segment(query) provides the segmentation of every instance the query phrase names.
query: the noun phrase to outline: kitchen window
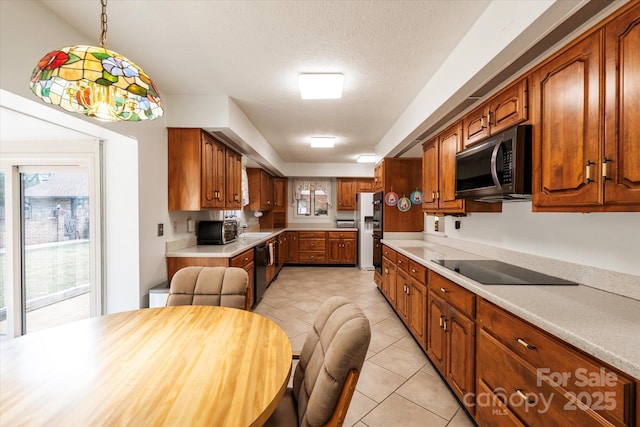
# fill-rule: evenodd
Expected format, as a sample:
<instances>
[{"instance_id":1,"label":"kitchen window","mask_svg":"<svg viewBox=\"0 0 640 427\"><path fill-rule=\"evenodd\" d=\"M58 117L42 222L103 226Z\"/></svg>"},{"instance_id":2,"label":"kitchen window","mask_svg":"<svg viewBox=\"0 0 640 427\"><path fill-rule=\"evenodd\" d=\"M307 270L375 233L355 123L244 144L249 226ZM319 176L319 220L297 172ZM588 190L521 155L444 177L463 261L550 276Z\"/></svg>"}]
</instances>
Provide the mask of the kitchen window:
<instances>
[{"instance_id":1,"label":"kitchen window","mask_svg":"<svg viewBox=\"0 0 640 427\"><path fill-rule=\"evenodd\" d=\"M293 183L295 210L294 217L305 218L327 218L331 199L331 180L313 180L296 179Z\"/></svg>"}]
</instances>

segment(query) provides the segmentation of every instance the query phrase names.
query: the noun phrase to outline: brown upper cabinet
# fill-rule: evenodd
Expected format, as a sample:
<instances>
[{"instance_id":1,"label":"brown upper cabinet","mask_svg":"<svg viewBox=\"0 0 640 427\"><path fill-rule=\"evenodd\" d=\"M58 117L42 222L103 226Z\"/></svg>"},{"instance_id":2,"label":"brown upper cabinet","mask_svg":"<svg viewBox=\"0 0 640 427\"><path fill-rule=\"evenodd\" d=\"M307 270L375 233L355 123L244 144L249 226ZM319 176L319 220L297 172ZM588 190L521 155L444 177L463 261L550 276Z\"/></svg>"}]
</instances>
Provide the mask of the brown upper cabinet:
<instances>
[{"instance_id":1,"label":"brown upper cabinet","mask_svg":"<svg viewBox=\"0 0 640 427\"><path fill-rule=\"evenodd\" d=\"M533 191L534 208L541 208L558 206L573 207L596 205L602 202L602 186L596 182L600 166L600 131L602 124L600 91L602 83L601 65L602 36L598 32L576 44L538 69L533 76L533 101L536 111L533 118L533 162L534 166Z\"/></svg>"},{"instance_id":2,"label":"brown upper cabinet","mask_svg":"<svg viewBox=\"0 0 640 427\"><path fill-rule=\"evenodd\" d=\"M261 168L246 168L249 184L249 210L258 211L271 211L273 207L273 199L274 194L273 177Z\"/></svg>"},{"instance_id":3,"label":"brown upper cabinet","mask_svg":"<svg viewBox=\"0 0 640 427\"><path fill-rule=\"evenodd\" d=\"M357 180L353 178L336 178L337 196L337 211L352 211L356 210L356 188Z\"/></svg>"},{"instance_id":4,"label":"brown upper cabinet","mask_svg":"<svg viewBox=\"0 0 640 427\"><path fill-rule=\"evenodd\" d=\"M373 190L375 192L384 191L384 184L383 180L384 174L384 161L381 161L374 166Z\"/></svg>"},{"instance_id":5,"label":"brown upper cabinet","mask_svg":"<svg viewBox=\"0 0 640 427\"><path fill-rule=\"evenodd\" d=\"M242 156L234 151L227 148L225 152L226 166L226 184L225 188L226 196L225 209L233 209L237 210L242 209L241 195L242 189Z\"/></svg>"},{"instance_id":6,"label":"brown upper cabinet","mask_svg":"<svg viewBox=\"0 0 640 427\"><path fill-rule=\"evenodd\" d=\"M274 177L273 180L273 213L279 212L278 213L286 212L287 204L287 188L288 182L287 178L278 177Z\"/></svg>"},{"instance_id":7,"label":"brown upper cabinet","mask_svg":"<svg viewBox=\"0 0 640 427\"><path fill-rule=\"evenodd\" d=\"M640 211L640 106L640 45L640 7L636 6L605 26L576 41L536 69L533 74L533 179L533 210L538 211Z\"/></svg>"},{"instance_id":8,"label":"brown upper cabinet","mask_svg":"<svg viewBox=\"0 0 640 427\"><path fill-rule=\"evenodd\" d=\"M374 178L358 178L357 181L357 185L356 192L359 193L370 193L374 192Z\"/></svg>"},{"instance_id":9,"label":"brown upper cabinet","mask_svg":"<svg viewBox=\"0 0 640 427\"><path fill-rule=\"evenodd\" d=\"M434 213L441 212L453 213L464 212L464 204L462 199L455 199L455 156L462 148L462 123L458 122L451 126L436 137L423 145L423 170L426 172L423 177L423 210Z\"/></svg>"},{"instance_id":10,"label":"brown upper cabinet","mask_svg":"<svg viewBox=\"0 0 640 427\"><path fill-rule=\"evenodd\" d=\"M218 141L212 136L200 129L194 128L168 128L168 210L198 211L204 209L213 209L236 208L235 200L228 205L229 201L226 196L228 189L232 189L231 200L240 186L241 180L241 156ZM230 168L226 167L231 164Z\"/></svg>"},{"instance_id":11,"label":"brown upper cabinet","mask_svg":"<svg viewBox=\"0 0 640 427\"><path fill-rule=\"evenodd\" d=\"M472 145L479 142L508 128L528 120L528 83L525 77L493 96L486 102L463 117L463 148L467 148Z\"/></svg>"},{"instance_id":12,"label":"brown upper cabinet","mask_svg":"<svg viewBox=\"0 0 640 427\"><path fill-rule=\"evenodd\" d=\"M602 178L604 182L604 205L612 210L640 210L640 4L609 24L605 28L605 71L606 75L605 92L605 138L604 157L602 161Z\"/></svg>"},{"instance_id":13,"label":"brown upper cabinet","mask_svg":"<svg viewBox=\"0 0 640 427\"><path fill-rule=\"evenodd\" d=\"M352 211L356 210L356 193L368 193L373 192L374 184L374 178L336 178L337 198L337 211Z\"/></svg>"},{"instance_id":14,"label":"brown upper cabinet","mask_svg":"<svg viewBox=\"0 0 640 427\"><path fill-rule=\"evenodd\" d=\"M467 212L501 212L502 203L484 203L455 198L455 156L462 148L462 122L457 122L430 140L423 144L423 156L422 160L423 180L422 186L423 196L422 208L425 213L434 215L453 214L461 214Z\"/></svg>"}]
</instances>

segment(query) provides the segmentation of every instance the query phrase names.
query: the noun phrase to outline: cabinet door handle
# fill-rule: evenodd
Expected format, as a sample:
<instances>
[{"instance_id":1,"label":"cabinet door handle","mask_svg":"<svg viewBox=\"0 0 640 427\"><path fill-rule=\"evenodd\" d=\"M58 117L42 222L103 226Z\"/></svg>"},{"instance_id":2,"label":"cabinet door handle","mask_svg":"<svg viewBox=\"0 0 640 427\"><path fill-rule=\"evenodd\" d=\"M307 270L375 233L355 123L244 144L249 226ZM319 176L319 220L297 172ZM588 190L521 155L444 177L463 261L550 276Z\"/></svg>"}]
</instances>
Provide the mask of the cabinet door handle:
<instances>
[{"instance_id":1,"label":"cabinet door handle","mask_svg":"<svg viewBox=\"0 0 640 427\"><path fill-rule=\"evenodd\" d=\"M491 112L490 109L487 113L487 127L490 127L492 123L491 122Z\"/></svg>"},{"instance_id":2,"label":"cabinet door handle","mask_svg":"<svg viewBox=\"0 0 640 427\"><path fill-rule=\"evenodd\" d=\"M485 125L485 117L483 116L481 116L481 128L484 129L488 126Z\"/></svg>"},{"instance_id":3,"label":"cabinet door handle","mask_svg":"<svg viewBox=\"0 0 640 427\"><path fill-rule=\"evenodd\" d=\"M585 170L585 179L584 183L588 185L591 181L592 183L591 174L591 166L595 164L594 163L588 160L586 163Z\"/></svg>"},{"instance_id":4,"label":"cabinet door handle","mask_svg":"<svg viewBox=\"0 0 640 427\"><path fill-rule=\"evenodd\" d=\"M536 401L534 400L530 400L527 396L522 390L523 389L515 389L516 394L522 398L525 402L532 405L536 403Z\"/></svg>"},{"instance_id":5,"label":"cabinet door handle","mask_svg":"<svg viewBox=\"0 0 640 427\"><path fill-rule=\"evenodd\" d=\"M447 289L446 289L443 287L441 287L440 290L441 292L446 293L448 292Z\"/></svg>"},{"instance_id":6,"label":"cabinet door handle","mask_svg":"<svg viewBox=\"0 0 640 427\"><path fill-rule=\"evenodd\" d=\"M525 347L530 350L535 350L536 348L536 346L531 345L525 341L525 340L519 337L515 337L515 338L517 342Z\"/></svg>"},{"instance_id":7,"label":"cabinet door handle","mask_svg":"<svg viewBox=\"0 0 640 427\"><path fill-rule=\"evenodd\" d=\"M608 175L608 173L607 169L608 169L607 165L611 162L611 159L607 159L606 155L603 159L602 164L602 176L604 181L605 181L609 180Z\"/></svg>"},{"instance_id":8,"label":"cabinet door handle","mask_svg":"<svg viewBox=\"0 0 640 427\"><path fill-rule=\"evenodd\" d=\"M447 319L445 319L447 318L443 319L443 331L446 332L447 330Z\"/></svg>"},{"instance_id":9,"label":"cabinet door handle","mask_svg":"<svg viewBox=\"0 0 640 427\"><path fill-rule=\"evenodd\" d=\"M439 320L439 324L440 328L443 328L444 322L444 316L440 316Z\"/></svg>"}]
</instances>

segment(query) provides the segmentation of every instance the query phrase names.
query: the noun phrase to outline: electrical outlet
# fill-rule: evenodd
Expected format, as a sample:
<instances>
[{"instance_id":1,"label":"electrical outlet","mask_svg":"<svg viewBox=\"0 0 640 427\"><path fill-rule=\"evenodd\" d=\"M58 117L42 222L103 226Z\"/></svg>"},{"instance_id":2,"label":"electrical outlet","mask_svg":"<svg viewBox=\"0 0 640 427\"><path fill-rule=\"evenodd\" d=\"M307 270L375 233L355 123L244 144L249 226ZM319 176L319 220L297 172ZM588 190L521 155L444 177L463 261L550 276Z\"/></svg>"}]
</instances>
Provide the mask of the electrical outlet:
<instances>
[{"instance_id":1,"label":"electrical outlet","mask_svg":"<svg viewBox=\"0 0 640 427\"><path fill-rule=\"evenodd\" d=\"M190 233L195 231L194 219L188 218L187 221L187 231L190 232Z\"/></svg>"},{"instance_id":2,"label":"electrical outlet","mask_svg":"<svg viewBox=\"0 0 640 427\"><path fill-rule=\"evenodd\" d=\"M158 237L163 236L164 232L164 227L162 223L161 223L157 225L157 235Z\"/></svg>"}]
</instances>

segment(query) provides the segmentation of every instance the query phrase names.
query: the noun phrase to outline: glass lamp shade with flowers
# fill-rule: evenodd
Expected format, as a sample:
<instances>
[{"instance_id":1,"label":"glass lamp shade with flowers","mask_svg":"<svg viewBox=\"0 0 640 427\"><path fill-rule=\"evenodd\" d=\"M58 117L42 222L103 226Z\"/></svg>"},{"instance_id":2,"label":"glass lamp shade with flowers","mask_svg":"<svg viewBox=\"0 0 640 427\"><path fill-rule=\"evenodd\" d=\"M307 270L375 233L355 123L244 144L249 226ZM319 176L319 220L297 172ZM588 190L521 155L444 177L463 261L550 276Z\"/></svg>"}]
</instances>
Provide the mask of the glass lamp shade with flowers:
<instances>
[{"instance_id":1,"label":"glass lamp shade with flowers","mask_svg":"<svg viewBox=\"0 0 640 427\"><path fill-rule=\"evenodd\" d=\"M45 55L38 63L31 77L30 86L33 93L47 103L57 105L68 111L80 113L104 121L133 121L152 120L163 115L164 110L156 86L141 68L123 56L104 47L78 45L55 50Z\"/></svg>"}]
</instances>

